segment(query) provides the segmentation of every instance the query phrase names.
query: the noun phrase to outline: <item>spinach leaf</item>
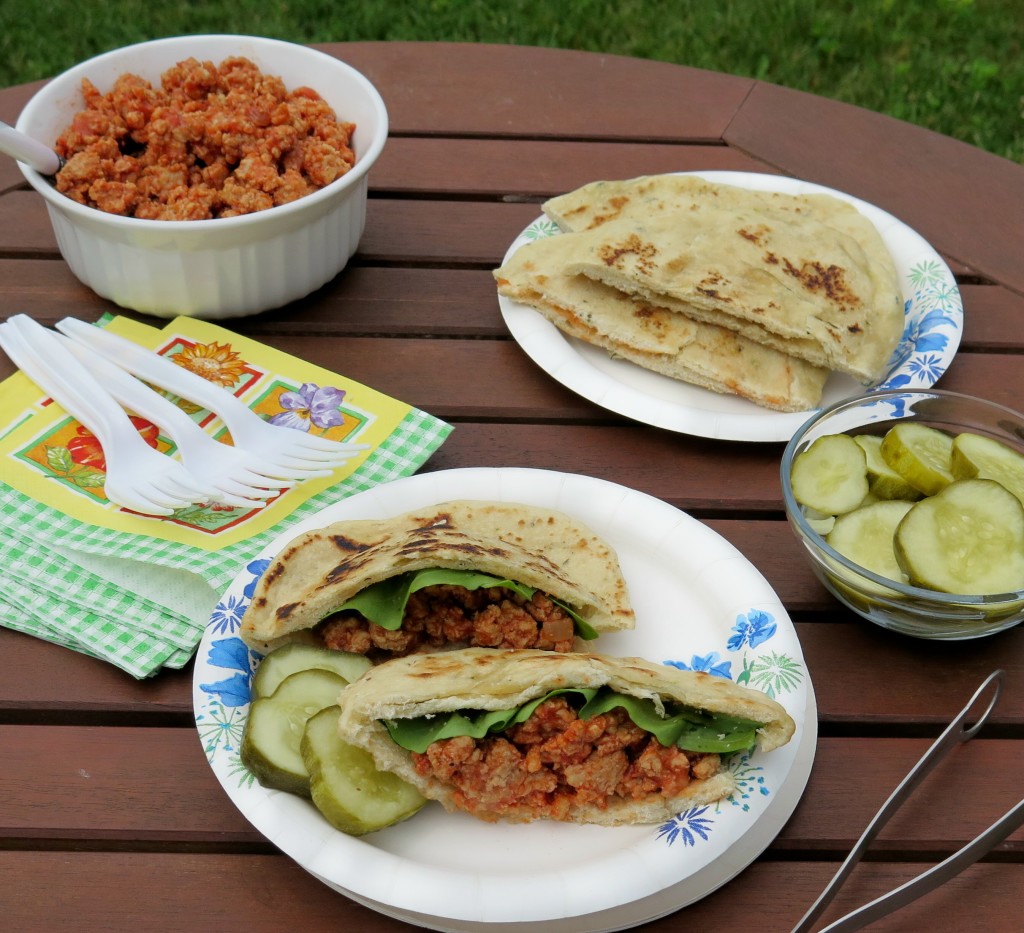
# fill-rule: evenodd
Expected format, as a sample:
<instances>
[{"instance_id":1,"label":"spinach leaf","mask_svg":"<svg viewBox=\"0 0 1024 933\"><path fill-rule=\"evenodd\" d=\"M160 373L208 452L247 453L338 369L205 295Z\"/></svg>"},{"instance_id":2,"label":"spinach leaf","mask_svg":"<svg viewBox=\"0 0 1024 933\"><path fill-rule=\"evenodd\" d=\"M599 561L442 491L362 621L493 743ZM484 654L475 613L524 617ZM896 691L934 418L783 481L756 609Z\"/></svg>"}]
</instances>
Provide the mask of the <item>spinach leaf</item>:
<instances>
[{"instance_id":1,"label":"spinach leaf","mask_svg":"<svg viewBox=\"0 0 1024 933\"><path fill-rule=\"evenodd\" d=\"M410 751L422 753L434 741L462 736L480 739L525 721L543 701L558 694L576 694L581 697L580 718L588 719L616 708L623 708L637 726L653 734L664 747L675 745L687 751L727 753L754 748L759 722L677 706L669 709L667 716L660 716L651 700L624 695L605 688L565 688L554 690L517 708L495 711L465 710L409 719L384 721L393 741Z\"/></svg>"},{"instance_id":2,"label":"spinach leaf","mask_svg":"<svg viewBox=\"0 0 1024 933\"><path fill-rule=\"evenodd\" d=\"M367 619L388 630L395 631L400 628L408 600L412 593L427 586L443 584L462 586L469 590L494 587L502 587L513 591L527 599L532 597L537 589L518 582L471 570L438 568L409 572L392 577L366 587L334 611L350 610L357 611ZM573 618L577 635L586 640L594 639L599 635L577 612L561 600L549 597Z\"/></svg>"}]
</instances>

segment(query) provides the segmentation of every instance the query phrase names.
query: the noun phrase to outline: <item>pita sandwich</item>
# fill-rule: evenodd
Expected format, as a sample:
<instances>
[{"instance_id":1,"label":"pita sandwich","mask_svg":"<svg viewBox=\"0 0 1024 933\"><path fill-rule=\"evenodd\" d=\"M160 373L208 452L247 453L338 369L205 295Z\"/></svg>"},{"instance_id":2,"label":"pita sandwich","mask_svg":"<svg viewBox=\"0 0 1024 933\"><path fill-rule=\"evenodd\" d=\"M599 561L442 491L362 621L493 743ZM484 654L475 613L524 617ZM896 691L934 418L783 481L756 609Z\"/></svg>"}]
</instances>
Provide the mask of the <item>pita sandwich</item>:
<instances>
[{"instance_id":1,"label":"pita sandwich","mask_svg":"<svg viewBox=\"0 0 1024 933\"><path fill-rule=\"evenodd\" d=\"M803 411L818 407L828 371L746 338L728 328L704 322L629 295L582 275L570 275L562 271L576 259L578 236L572 233L538 239L521 247L494 273L499 293L535 309L567 335L610 351L613 355L663 375L719 393L737 395L763 407L779 411Z\"/></svg>"},{"instance_id":2,"label":"pita sandwich","mask_svg":"<svg viewBox=\"0 0 1024 933\"><path fill-rule=\"evenodd\" d=\"M611 825L661 822L690 807L719 800L734 791L735 781L722 756L755 746L765 753L789 742L796 726L783 707L766 695L722 678L631 658L532 651L491 651L472 649L400 658L374 668L341 691L338 733L343 740L369 752L379 770L394 773L449 810L463 810L483 820L520 822L544 819Z\"/></svg>"},{"instance_id":3,"label":"pita sandwich","mask_svg":"<svg viewBox=\"0 0 1024 933\"><path fill-rule=\"evenodd\" d=\"M238 634L248 645L263 653L290 641L304 641L367 655L375 663L396 655L474 644L496 647L573 649L577 638L595 638L599 633L633 628L635 618L615 550L595 532L562 512L518 503L460 500L433 505L387 519L342 521L296 536L272 561L258 581Z\"/></svg>"},{"instance_id":4,"label":"pita sandwich","mask_svg":"<svg viewBox=\"0 0 1024 933\"><path fill-rule=\"evenodd\" d=\"M731 329L749 338L829 370L847 373L869 384L881 378L903 332L902 296L893 260L874 225L850 203L826 194L794 195L715 184L691 176L659 175L623 181L597 182L545 203L544 210L562 229L585 234L579 259L564 270L571 274L582 274L660 306Z\"/></svg>"}]
</instances>

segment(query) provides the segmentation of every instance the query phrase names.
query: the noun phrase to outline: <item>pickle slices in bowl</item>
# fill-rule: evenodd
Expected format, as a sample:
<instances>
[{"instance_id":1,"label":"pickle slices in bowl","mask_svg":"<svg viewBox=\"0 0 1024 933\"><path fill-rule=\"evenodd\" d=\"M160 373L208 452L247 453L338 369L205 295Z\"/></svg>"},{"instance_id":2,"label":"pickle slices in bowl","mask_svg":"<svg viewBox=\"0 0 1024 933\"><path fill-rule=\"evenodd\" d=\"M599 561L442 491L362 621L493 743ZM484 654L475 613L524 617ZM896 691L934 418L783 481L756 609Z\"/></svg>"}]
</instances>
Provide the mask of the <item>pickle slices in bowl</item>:
<instances>
[{"instance_id":1,"label":"pickle slices in bowl","mask_svg":"<svg viewBox=\"0 0 1024 933\"><path fill-rule=\"evenodd\" d=\"M999 441L966 431L956 435L919 423L899 422L883 436L834 434L820 437L792 461L791 484L794 498L820 522L822 513L835 515L834 525L823 537L832 548L859 566L890 580L938 592L962 595L996 595L1024 590L1024 456Z\"/></svg>"},{"instance_id":2,"label":"pickle slices in bowl","mask_svg":"<svg viewBox=\"0 0 1024 933\"><path fill-rule=\"evenodd\" d=\"M370 755L343 742L337 734L338 702L342 689L372 666L364 656L296 643L273 650L262 661L253 680L253 694L239 752L241 760L261 785L309 798L333 827L355 836L381 829L415 814L426 802L415 788L393 775L377 771Z\"/></svg>"}]
</instances>

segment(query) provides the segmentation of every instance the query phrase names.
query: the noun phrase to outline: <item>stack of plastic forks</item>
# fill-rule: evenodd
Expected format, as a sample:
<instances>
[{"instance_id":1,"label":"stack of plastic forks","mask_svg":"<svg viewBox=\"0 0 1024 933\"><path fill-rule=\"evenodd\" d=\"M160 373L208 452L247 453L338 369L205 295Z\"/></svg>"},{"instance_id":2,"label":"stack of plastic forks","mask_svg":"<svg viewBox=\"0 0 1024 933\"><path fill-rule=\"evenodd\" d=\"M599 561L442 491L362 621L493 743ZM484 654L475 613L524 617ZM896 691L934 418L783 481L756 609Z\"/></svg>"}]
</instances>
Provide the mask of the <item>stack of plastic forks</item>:
<instances>
[{"instance_id":1,"label":"stack of plastic forks","mask_svg":"<svg viewBox=\"0 0 1024 933\"><path fill-rule=\"evenodd\" d=\"M0 325L0 344L21 370L97 437L103 449L106 463L105 493L112 503L147 514L166 515L189 504L207 501L254 508L279 491L307 478L327 476L365 446L343 443L267 423L228 391L123 338L70 317L58 323L59 335L24 315L15 315ZM230 431L233 447L210 437L180 409L140 380L171 392L217 414ZM182 461L162 455L146 444L130 422L126 409L157 424L176 445Z\"/></svg>"}]
</instances>

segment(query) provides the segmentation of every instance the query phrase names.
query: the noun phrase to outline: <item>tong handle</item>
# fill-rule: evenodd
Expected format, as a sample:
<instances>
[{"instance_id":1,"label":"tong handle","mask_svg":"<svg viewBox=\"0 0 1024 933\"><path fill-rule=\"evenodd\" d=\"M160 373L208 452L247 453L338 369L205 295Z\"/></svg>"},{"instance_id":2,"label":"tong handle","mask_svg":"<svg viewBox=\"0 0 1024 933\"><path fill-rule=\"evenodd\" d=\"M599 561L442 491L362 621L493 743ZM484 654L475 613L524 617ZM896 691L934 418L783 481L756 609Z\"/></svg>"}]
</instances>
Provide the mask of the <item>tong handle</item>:
<instances>
[{"instance_id":1,"label":"tong handle","mask_svg":"<svg viewBox=\"0 0 1024 933\"><path fill-rule=\"evenodd\" d=\"M973 738L982 727L997 703L1004 679L1004 671L996 670L985 679L969 701L901 782L872 819L831 881L791 933L806 933L832 900L878 833L921 782L953 748ZM1012 832L1021 823L1012 821L1015 814L1018 820L1024 818L1019 805L984 833L938 866L823 929L820 933L847 933L915 899L965 868ZM991 687L992 693L987 706L970 727L966 725L975 707ZM950 864L954 866L946 873L935 874ZM871 916L864 916L871 909Z\"/></svg>"},{"instance_id":2,"label":"tong handle","mask_svg":"<svg viewBox=\"0 0 1024 933\"><path fill-rule=\"evenodd\" d=\"M972 841L942 862L882 896L850 913L822 929L819 933L850 933L908 904L942 885L975 862L1024 824L1024 798L1019 803Z\"/></svg>"}]
</instances>

